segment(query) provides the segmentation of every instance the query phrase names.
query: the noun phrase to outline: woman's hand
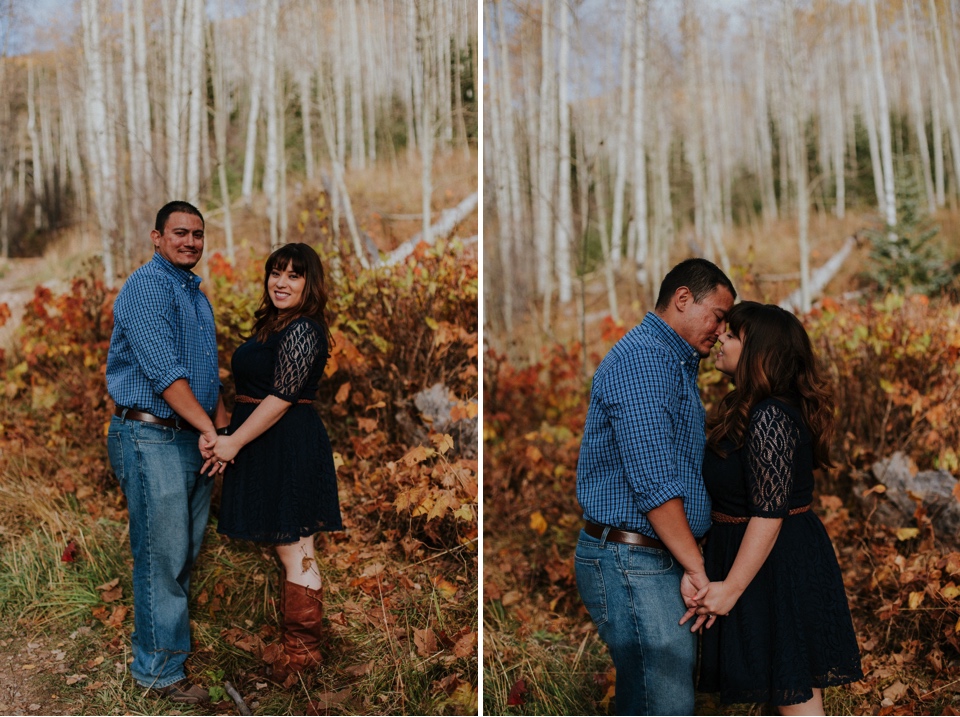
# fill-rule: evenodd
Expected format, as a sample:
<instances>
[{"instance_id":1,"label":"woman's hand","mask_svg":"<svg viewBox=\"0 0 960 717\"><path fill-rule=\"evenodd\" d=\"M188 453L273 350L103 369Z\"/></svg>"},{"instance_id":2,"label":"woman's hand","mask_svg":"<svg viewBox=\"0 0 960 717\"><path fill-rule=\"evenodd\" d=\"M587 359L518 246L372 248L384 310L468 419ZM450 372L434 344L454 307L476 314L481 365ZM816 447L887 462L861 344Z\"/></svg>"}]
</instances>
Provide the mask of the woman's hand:
<instances>
[{"instance_id":1,"label":"woman's hand","mask_svg":"<svg viewBox=\"0 0 960 717\"><path fill-rule=\"evenodd\" d=\"M724 581L710 583L707 593L703 598L699 600L700 606L695 609L696 613L700 615L726 616L733 608L741 595L743 591Z\"/></svg>"},{"instance_id":2,"label":"woman's hand","mask_svg":"<svg viewBox=\"0 0 960 717\"><path fill-rule=\"evenodd\" d=\"M206 473L211 476L217 473L223 473L227 463L233 463L234 459L242 446L239 440L234 436L219 436L213 444L207 444L207 452L206 460L201 469L201 473ZM204 452L201 448L202 456Z\"/></svg>"}]
</instances>

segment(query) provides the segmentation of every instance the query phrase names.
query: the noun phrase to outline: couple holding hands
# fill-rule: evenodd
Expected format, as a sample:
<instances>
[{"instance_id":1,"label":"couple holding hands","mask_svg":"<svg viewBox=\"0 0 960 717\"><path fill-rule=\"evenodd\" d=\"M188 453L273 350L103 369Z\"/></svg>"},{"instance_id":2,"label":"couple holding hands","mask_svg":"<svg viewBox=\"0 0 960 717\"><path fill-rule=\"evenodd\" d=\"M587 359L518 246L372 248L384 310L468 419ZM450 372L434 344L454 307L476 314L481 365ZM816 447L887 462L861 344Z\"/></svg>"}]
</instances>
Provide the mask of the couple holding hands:
<instances>
[{"instance_id":1,"label":"couple holding hands","mask_svg":"<svg viewBox=\"0 0 960 717\"><path fill-rule=\"evenodd\" d=\"M700 635L699 690L719 693L722 703L768 703L784 714L823 714L822 688L861 680L860 656L838 564L828 535L812 508L815 469L829 467L833 420L828 389L803 326L794 315L775 306L746 301L734 306L736 292L729 278L709 260L689 259L672 268L662 282L655 309L613 347L595 372L577 471L577 493L586 521L575 552L576 575L580 595L615 663L617 714L693 714L698 631ZM697 385L698 366L719 340L716 367L735 384L707 421Z\"/></svg>"},{"instance_id":2,"label":"couple holding hands","mask_svg":"<svg viewBox=\"0 0 960 717\"><path fill-rule=\"evenodd\" d=\"M159 210L151 236L155 249L152 260L130 275L114 303L115 323L106 366L107 388L116 405L107 438L110 461L127 500L133 558L134 623L132 677L154 695L190 705L208 701L209 691L187 680L184 665L191 648L188 606L190 575L204 537L215 473L224 473L218 531L228 536L272 544L283 568L280 598L284 632L271 675L280 682L320 664L321 582L314 547L315 533L342 529L332 448L323 423L312 406L330 350L323 267L315 251L306 244L288 244L274 251L266 261L263 292L251 336L235 350L232 363L237 396L232 418L222 402L213 308L199 288L201 279L191 271L203 256L205 222L199 210L188 202L174 201Z\"/></svg>"}]
</instances>

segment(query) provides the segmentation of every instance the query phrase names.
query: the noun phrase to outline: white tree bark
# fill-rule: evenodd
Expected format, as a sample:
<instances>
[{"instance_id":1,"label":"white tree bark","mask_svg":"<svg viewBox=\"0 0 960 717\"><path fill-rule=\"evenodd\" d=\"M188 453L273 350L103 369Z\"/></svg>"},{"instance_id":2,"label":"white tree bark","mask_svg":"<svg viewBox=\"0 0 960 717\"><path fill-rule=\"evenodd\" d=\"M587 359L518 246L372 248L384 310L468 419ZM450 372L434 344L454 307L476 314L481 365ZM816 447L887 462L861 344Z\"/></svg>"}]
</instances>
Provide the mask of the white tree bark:
<instances>
[{"instance_id":1,"label":"white tree bark","mask_svg":"<svg viewBox=\"0 0 960 717\"><path fill-rule=\"evenodd\" d=\"M571 10L566 0L561 0L560 8L558 80L559 146L557 217L555 236L556 271L558 286L558 297L561 304L568 304L572 298L572 276L571 247L573 239L573 227L571 185L570 117L568 77L569 55L569 31Z\"/></svg>"},{"instance_id":2,"label":"white tree bark","mask_svg":"<svg viewBox=\"0 0 960 717\"><path fill-rule=\"evenodd\" d=\"M616 170L613 193L613 207L610 250L608 263L615 269L619 267L623 249L624 204L627 173L628 142L627 141L633 85L631 78L633 39L637 22L636 17L638 3L646 0L636 0L624 3L624 21L621 42L619 107L616 140Z\"/></svg>"},{"instance_id":3,"label":"white tree bark","mask_svg":"<svg viewBox=\"0 0 960 717\"><path fill-rule=\"evenodd\" d=\"M113 248L113 234L115 210L116 183L109 152L107 127L108 115L105 103L106 91L100 34L100 18L97 0L82 0L81 13L84 55L87 83L85 88L87 128L90 139L91 168L94 180L94 192L100 232L105 283L111 287L115 279Z\"/></svg>"},{"instance_id":4,"label":"white tree bark","mask_svg":"<svg viewBox=\"0 0 960 717\"><path fill-rule=\"evenodd\" d=\"M874 60L874 70L877 92L880 127L880 146L883 181L885 219L888 227L896 226L896 201L893 168L893 158L890 115L882 62L882 55L876 11L876 0L868 0L867 4L869 15L871 38Z\"/></svg>"},{"instance_id":5,"label":"white tree bark","mask_svg":"<svg viewBox=\"0 0 960 717\"><path fill-rule=\"evenodd\" d=\"M633 201L634 215L637 231L637 243L636 252L633 256L637 269L637 280L643 287L648 285L647 261L649 249L645 126L646 104L645 84L646 70L647 25L648 9L646 0L638 0L635 28L634 76L633 143L634 162L633 181L634 196Z\"/></svg>"},{"instance_id":6,"label":"white tree bark","mask_svg":"<svg viewBox=\"0 0 960 717\"><path fill-rule=\"evenodd\" d=\"M260 110L263 76L262 66L265 54L267 11L268 0L259 0L257 18L255 25L254 55L251 59L250 107L247 119L246 141L241 189L241 195L243 203L249 206L252 196L256 157L257 132L261 109Z\"/></svg>"},{"instance_id":7,"label":"white tree bark","mask_svg":"<svg viewBox=\"0 0 960 717\"><path fill-rule=\"evenodd\" d=\"M201 140L201 129L204 125L202 116L206 111L206 63L203 37L204 7L204 0L189 0L185 18L186 36L184 51L184 60L188 85L188 121L186 167L186 196L188 201L195 205L200 203Z\"/></svg>"},{"instance_id":8,"label":"white tree bark","mask_svg":"<svg viewBox=\"0 0 960 717\"><path fill-rule=\"evenodd\" d=\"M936 197L931 166L929 147L927 142L926 125L921 93L921 81L916 49L916 35L913 18L912 2L908 1L903 4L909 64L909 86L911 117L918 144L918 151L921 161L921 168L927 199L928 213L933 214L936 210Z\"/></svg>"}]
</instances>

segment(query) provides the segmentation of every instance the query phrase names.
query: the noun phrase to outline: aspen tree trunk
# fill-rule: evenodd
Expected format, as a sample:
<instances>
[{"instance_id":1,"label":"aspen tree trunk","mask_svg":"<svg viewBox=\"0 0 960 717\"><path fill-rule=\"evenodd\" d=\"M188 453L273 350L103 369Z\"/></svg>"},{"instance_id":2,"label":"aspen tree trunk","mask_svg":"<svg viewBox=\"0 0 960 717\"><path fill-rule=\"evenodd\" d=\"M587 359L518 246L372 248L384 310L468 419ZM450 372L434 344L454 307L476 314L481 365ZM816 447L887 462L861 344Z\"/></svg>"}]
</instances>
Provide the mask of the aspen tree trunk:
<instances>
[{"instance_id":1,"label":"aspen tree trunk","mask_svg":"<svg viewBox=\"0 0 960 717\"><path fill-rule=\"evenodd\" d=\"M891 140L890 114L889 109L883 71L881 49L876 11L876 0L868 0L867 4L869 15L871 38L874 57L874 69L877 86L877 91L880 126L880 145L883 176L884 199L885 217L888 228L896 226L896 201L893 168L893 156Z\"/></svg>"},{"instance_id":2,"label":"aspen tree trunk","mask_svg":"<svg viewBox=\"0 0 960 717\"><path fill-rule=\"evenodd\" d=\"M646 95L645 90L648 4L646 0L639 0L635 26L634 83L633 137L634 167L633 180L634 198L633 203L634 215L637 231L637 243L636 252L633 256L637 270L637 281L645 288L648 284L647 264L649 247L647 190L645 132Z\"/></svg>"},{"instance_id":3,"label":"aspen tree trunk","mask_svg":"<svg viewBox=\"0 0 960 717\"><path fill-rule=\"evenodd\" d=\"M40 149L40 139L36 119L36 102L35 98L36 74L36 68L33 62L29 61L27 65L27 77L28 81L27 98L28 117L27 122L27 132L31 147L31 159L33 166L33 173L32 178L34 205L34 228L38 231L43 228L42 206L44 199L44 175Z\"/></svg>"},{"instance_id":4,"label":"aspen tree trunk","mask_svg":"<svg viewBox=\"0 0 960 717\"><path fill-rule=\"evenodd\" d=\"M537 290L547 306L552 289L554 267L551 237L554 220L552 211L558 161L557 117L555 95L556 82L554 72L552 31L555 5L554 0L542 0L542 20L541 35L542 71L539 96L540 100L539 127L537 142L538 193L534 197L534 223L537 281ZM545 313L544 325L550 325Z\"/></svg>"},{"instance_id":5,"label":"aspen tree trunk","mask_svg":"<svg viewBox=\"0 0 960 717\"><path fill-rule=\"evenodd\" d=\"M512 75L506 50L507 29L503 17L502 2L497 0L495 7L497 14L500 42L499 82L500 116L502 124L502 145L509 191L514 223L510 228L509 237L516 237L525 232L528 225L524 204L521 195L521 181L517 153L512 108L514 104L511 86ZM517 248L514 241L514 253Z\"/></svg>"},{"instance_id":6,"label":"aspen tree trunk","mask_svg":"<svg viewBox=\"0 0 960 717\"><path fill-rule=\"evenodd\" d=\"M371 163L375 163L377 158L376 144L377 98L383 95L382 79L376 62L373 44L379 33L386 28L382 23L376 31L370 8L370 0L363 0L361 26L365 29L361 34L363 56L366 69L366 74L363 97L365 117L367 157Z\"/></svg>"},{"instance_id":7,"label":"aspen tree trunk","mask_svg":"<svg viewBox=\"0 0 960 717\"><path fill-rule=\"evenodd\" d=\"M422 97L420 121L421 133L420 139L422 204L422 237L428 244L432 243L431 235L432 215L432 167L435 144L435 123L438 105L437 90L436 84L433 80L437 62L434 38L430 37L436 26L429 20L437 8L432 1L422 3L418 8L417 26L420 76L420 85L422 89Z\"/></svg>"},{"instance_id":8,"label":"aspen tree trunk","mask_svg":"<svg viewBox=\"0 0 960 717\"><path fill-rule=\"evenodd\" d=\"M342 3L336 3L336 26L339 30L336 34L335 38L331 38L334 42L332 49L333 57L333 95L334 103L336 135L335 135L337 159L342 167L346 167L346 96L344 58L344 37Z\"/></svg>"},{"instance_id":9,"label":"aspen tree trunk","mask_svg":"<svg viewBox=\"0 0 960 717\"><path fill-rule=\"evenodd\" d=\"M831 132L832 164L835 183L835 206L834 213L837 218L843 219L845 215L846 192L845 179L845 134L843 101L840 84L835 79L832 83L831 102L832 107L831 118ZM835 58L838 63L840 58Z\"/></svg>"},{"instance_id":10,"label":"aspen tree trunk","mask_svg":"<svg viewBox=\"0 0 960 717\"><path fill-rule=\"evenodd\" d=\"M71 188L78 204L81 219L85 222L88 217L88 184L85 180L79 149L79 129L77 119L76 106L73 97L68 97L64 83L62 68L58 65L57 81L59 102L61 110L61 142L65 147L65 151Z\"/></svg>"},{"instance_id":11,"label":"aspen tree trunk","mask_svg":"<svg viewBox=\"0 0 960 717\"><path fill-rule=\"evenodd\" d=\"M559 303L568 304L572 298L572 280L571 247L573 236L573 227L571 189L570 111L568 95L569 36L570 12L569 4L564 0L560 1L560 11L558 81L559 146L557 217L555 236L556 246L556 268Z\"/></svg>"},{"instance_id":12,"label":"aspen tree trunk","mask_svg":"<svg viewBox=\"0 0 960 717\"><path fill-rule=\"evenodd\" d=\"M224 37L224 13L223 0L219 0L219 23L211 23L210 29L211 37L210 45L212 54L212 83L214 107L213 127L214 131L217 161L218 182L220 190L227 258L230 264L234 264L236 259L232 225L232 216L226 167L227 159L227 134L229 126L229 120L227 103L229 91L224 72L226 61L226 41Z\"/></svg>"},{"instance_id":13,"label":"aspen tree trunk","mask_svg":"<svg viewBox=\"0 0 960 717\"><path fill-rule=\"evenodd\" d=\"M873 98L872 84L870 80L870 73L865 56L862 37L856 19L856 12L854 9L854 32L855 42L858 58L858 68L861 78L863 117L867 130L872 170L878 209L881 214L886 217L887 213L885 202L884 183L877 128L876 113Z\"/></svg>"},{"instance_id":14,"label":"aspen tree trunk","mask_svg":"<svg viewBox=\"0 0 960 717\"><path fill-rule=\"evenodd\" d=\"M169 14L169 2L164 2L164 8L168 10L166 26L170 38L169 42L163 44L167 50L167 87L165 104L166 116L167 194L172 197L179 196L184 185L182 178L184 174L182 164L183 152L182 148L181 121L185 108L184 101L186 84L184 76L184 17L186 6L185 0L176 0L171 14Z\"/></svg>"},{"instance_id":15,"label":"aspen tree trunk","mask_svg":"<svg viewBox=\"0 0 960 717\"><path fill-rule=\"evenodd\" d=\"M339 0L346 8L345 24L347 45L346 69L348 73L350 101L351 137L350 145L351 149L351 163L353 167L363 170L366 166L366 155L364 141L362 99L361 59L356 5L356 0Z\"/></svg>"},{"instance_id":16,"label":"aspen tree trunk","mask_svg":"<svg viewBox=\"0 0 960 717\"><path fill-rule=\"evenodd\" d=\"M654 174L656 178L655 195L655 217L656 237L650 279L651 288L658 287L669 268L669 249L674 241L674 223L670 183L670 147L672 136L671 129L668 124L666 109L662 101L656 104L656 136L655 168Z\"/></svg>"},{"instance_id":17,"label":"aspen tree trunk","mask_svg":"<svg viewBox=\"0 0 960 717\"><path fill-rule=\"evenodd\" d=\"M277 77L278 72L277 57L277 36L279 5L279 0L267 0L266 15L266 35L264 65L264 101L266 116L266 149L262 189L266 198L271 249L276 249L280 243L279 210L279 158L281 140L279 131Z\"/></svg>"},{"instance_id":18,"label":"aspen tree trunk","mask_svg":"<svg viewBox=\"0 0 960 717\"><path fill-rule=\"evenodd\" d=\"M754 85L755 91L756 133L759 159L758 166L758 178L760 183L762 212L765 223L776 220L778 213L773 170L773 152L770 134L770 118L768 106L765 68L766 62L765 33L762 28L760 19L756 16L752 22L752 29L755 52L754 69L756 73Z\"/></svg>"},{"instance_id":19,"label":"aspen tree trunk","mask_svg":"<svg viewBox=\"0 0 960 717\"><path fill-rule=\"evenodd\" d=\"M635 0L624 3L624 21L621 42L620 71L620 90L616 140L616 171L614 183L610 257L609 262L615 270L619 268L623 250L623 226L626 180L628 169L627 157L628 151L627 131L628 132L632 93L631 73L633 48L633 40L637 23L636 14L639 3L646 0Z\"/></svg>"},{"instance_id":20,"label":"aspen tree trunk","mask_svg":"<svg viewBox=\"0 0 960 717\"><path fill-rule=\"evenodd\" d=\"M907 0L903 5L909 64L909 88L911 112L911 116L917 138L918 146L921 162L921 167L928 203L928 213L933 214L936 210L936 196L931 168L930 156L926 132L926 126L921 94L921 82L916 49L915 31L913 21L912 0Z\"/></svg>"},{"instance_id":21,"label":"aspen tree trunk","mask_svg":"<svg viewBox=\"0 0 960 717\"><path fill-rule=\"evenodd\" d=\"M800 257L800 286L801 308L804 313L810 311L811 305L808 223L809 203L807 183L808 179L806 142L803 130L803 120L806 115L799 78L805 70L802 60L795 48L793 9L786 0L782 5L781 40L784 76L787 98L785 126L790 154L789 156L795 189L798 220L798 241Z\"/></svg>"},{"instance_id":22,"label":"aspen tree trunk","mask_svg":"<svg viewBox=\"0 0 960 717\"><path fill-rule=\"evenodd\" d=\"M323 82L319 82L318 87L318 98L320 106L319 116L322 132L331 162L334 176L333 181L337 202L342 201L344 205L345 214L354 249L360 263L365 270L371 267L365 253L354 218L348 192L345 184L343 166L338 157L335 141L334 116L332 105ZM339 240L339 229L335 227L335 238ZM334 216L338 216L339 210L334 206Z\"/></svg>"},{"instance_id":23,"label":"aspen tree trunk","mask_svg":"<svg viewBox=\"0 0 960 717\"><path fill-rule=\"evenodd\" d=\"M140 215L145 197L143 186L144 169L147 159L139 145L139 132L141 124L137 115L140 108L137 97L135 71L134 20L129 0L122 0L121 4L123 25L122 40L122 81L127 133L127 145L129 157L131 191L135 214Z\"/></svg>"},{"instance_id":24,"label":"aspen tree trunk","mask_svg":"<svg viewBox=\"0 0 960 717\"><path fill-rule=\"evenodd\" d=\"M955 184L960 184L960 134L952 84L949 80L947 62L944 52L941 28L934 0L929 0L929 7L935 42L936 60L942 105L945 110L945 117L950 138ZM954 187L955 195L958 188Z\"/></svg>"},{"instance_id":25,"label":"aspen tree trunk","mask_svg":"<svg viewBox=\"0 0 960 717\"><path fill-rule=\"evenodd\" d=\"M944 133L941 118L942 101L940 95L940 83L937 79L930 84L931 94L931 109L933 144L934 184L937 208L945 205L945 178L944 155L944 145L943 141Z\"/></svg>"},{"instance_id":26,"label":"aspen tree trunk","mask_svg":"<svg viewBox=\"0 0 960 717\"><path fill-rule=\"evenodd\" d=\"M268 0L259 0L255 29L254 56L251 60L250 105L247 121L246 139L243 172L241 186L241 195L243 203L249 207L252 196L256 157L256 148L261 99L263 75L262 67L264 63L266 38L265 33Z\"/></svg>"},{"instance_id":27,"label":"aspen tree trunk","mask_svg":"<svg viewBox=\"0 0 960 717\"><path fill-rule=\"evenodd\" d=\"M604 278L610 314L614 321L619 323L620 319L616 289L616 281L615 262L612 252L612 236L608 234L608 230L606 218L606 185L604 179L605 172L598 166L596 174L596 186L595 193L597 204L597 210L603 258Z\"/></svg>"},{"instance_id":28,"label":"aspen tree trunk","mask_svg":"<svg viewBox=\"0 0 960 717\"><path fill-rule=\"evenodd\" d=\"M99 10L97 0L82 0L81 11L84 56L87 82L85 87L86 113L92 172L101 239L104 279L108 287L112 287L115 279L113 248L114 208L113 199L116 195L115 180L109 154L107 128L106 91L99 30L100 26Z\"/></svg>"},{"instance_id":29,"label":"aspen tree trunk","mask_svg":"<svg viewBox=\"0 0 960 717\"><path fill-rule=\"evenodd\" d=\"M513 267L515 260L515 237L519 223L513 194L510 190L509 163L506 158L504 125L509 122L509 105L504 103L503 94L498 89L505 81L501 73L503 68L500 63L505 54L498 51L497 44L506 45L505 29L502 23L494 24L494 0L486 0L484 4L485 22L490 31L488 41L486 80L491 89L485 108L489 122L489 133L492 152L490 159L498 220L498 238L497 257L499 261L499 290L505 331L513 331L514 297Z\"/></svg>"},{"instance_id":30,"label":"aspen tree trunk","mask_svg":"<svg viewBox=\"0 0 960 717\"><path fill-rule=\"evenodd\" d=\"M135 114L137 120L136 141L136 151L142 154L144 159L140 165L141 173L139 185L143 198L152 197L154 190L153 142L151 124L151 114L147 68L147 44L143 0L132 0L134 57L134 101L137 106Z\"/></svg>"},{"instance_id":31,"label":"aspen tree trunk","mask_svg":"<svg viewBox=\"0 0 960 717\"><path fill-rule=\"evenodd\" d=\"M188 108L188 127L186 164L186 200L195 205L199 204L200 195L201 147L200 135L203 124L202 114L206 112L205 50L203 40L204 0L190 0L187 8L186 23L188 34L184 49L185 74L187 75L189 97Z\"/></svg>"}]
</instances>

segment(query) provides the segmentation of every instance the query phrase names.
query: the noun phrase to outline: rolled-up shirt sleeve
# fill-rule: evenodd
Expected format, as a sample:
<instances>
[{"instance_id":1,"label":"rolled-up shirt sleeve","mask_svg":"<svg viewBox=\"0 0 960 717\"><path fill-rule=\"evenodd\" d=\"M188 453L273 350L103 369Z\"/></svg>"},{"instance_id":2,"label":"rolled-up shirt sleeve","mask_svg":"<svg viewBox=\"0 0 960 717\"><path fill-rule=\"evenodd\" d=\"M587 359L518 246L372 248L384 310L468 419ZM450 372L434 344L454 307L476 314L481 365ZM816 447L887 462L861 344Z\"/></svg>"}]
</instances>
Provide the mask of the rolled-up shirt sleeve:
<instances>
[{"instance_id":1,"label":"rolled-up shirt sleeve","mask_svg":"<svg viewBox=\"0 0 960 717\"><path fill-rule=\"evenodd\" d=\"M685 496L684 486L679 473L676 454L679 386L682 380L676 365L665 356L651 355L645 361L619 360L604 378L603 398L623 467L625 479L632 489L635 503L640 512L646 513L674 498Z\"/></svg>"},{"instance_id":2,"label":"rolled-up shirt sleeve","mask_svg":"<svg viewBox=\"0 0 960 717\"><path fill-rule=\"evenodd\" d=\"M136 282L127 296L138 296L137 301L118 300L115 306L115 321L122 329L126 340L136 359L138 365L155 393L159 395L177 380L183 378L189 379L189 374L177 352L174 325L175 309L173 296L160 282L134 274L129 281Z\"/></svg>"}]
</instances>

